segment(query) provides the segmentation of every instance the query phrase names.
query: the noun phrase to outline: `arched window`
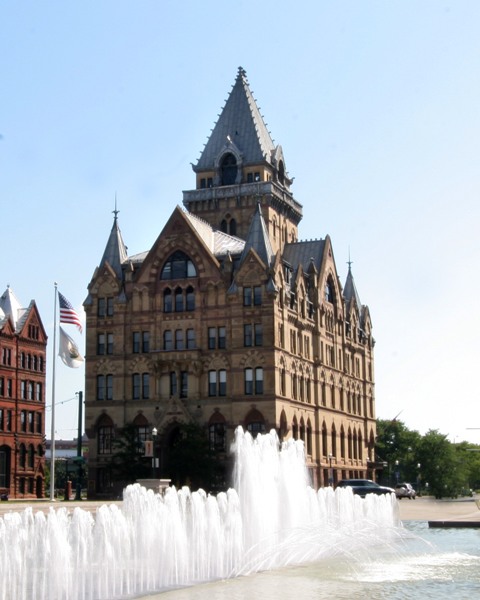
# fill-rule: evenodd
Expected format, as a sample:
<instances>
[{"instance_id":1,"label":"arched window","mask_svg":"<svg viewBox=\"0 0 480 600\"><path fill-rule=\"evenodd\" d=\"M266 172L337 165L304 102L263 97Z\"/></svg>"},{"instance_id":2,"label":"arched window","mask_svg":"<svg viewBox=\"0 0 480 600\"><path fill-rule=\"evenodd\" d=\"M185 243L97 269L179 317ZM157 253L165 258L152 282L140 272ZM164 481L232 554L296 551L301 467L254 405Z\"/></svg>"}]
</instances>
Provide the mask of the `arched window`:
<instances>
[{"instance_id":1,"label":"arched window","mask_svg":"<svg viewBox=\"0 0 480 600\"><path fill-rule=\"evenodd\" d=\"M178 328L175 332L175 349L178 350L183 350L184 348L184 339L183 330L179 329Z\"/></svg>"},{"instance_id":2,"label":"arched window","mask_svg":"<svg viewBox=\"0 0 480 600\"><path fill-rule=\"evenodd\" d=\"M312 428L310 420L307 421L306 442L306 451L307 455L311 455L312 453Z\"/></svg>"},{"instance_id":3,"label":"arched window","mask_svg":"<svg viewBox=\"0 0 480 600\"><path fill-rule=\"evenodd\" d=\"M25 468L26 464L26 446L22 443L21 445L20 443L19 454L19 458L20 466L21 468Z\"/></svg>"},{"instance_id":4,"label":"arched window","mask_svg":"<svg viewBox=\"0 0 480 600\"><path fill-rule=\"evenodd\" d=\"M35 450L33 445L31 443L28 448L28 467L32 469L34 468Z\"/></svg>"},{"instance_id":5,"label":"arched window","mask_svg":"<svg viewBox=\"0 0 480 600\"><path fill-rule=\"evenodd\" d=\"M113 426L113 422L109 416L102 415L99 420L97 424L97 448L98 454L111 454L113 449L114 430Z\"/></svg>"},{"instance_id":6,"label":"arched window","mask_svg":"<svg viewBox=\"0 0 480 600\"><path fill-rule=\"evenodd\" d=\"M209 439L210 449L215 452L224 452L226 448L226 427L225 418L219 412L215 412L210 419L209 424Z\"/></svg>"},{"instance_id":7,"label":"arched window","mask_svg":"<svg viewBox=\"0 0 480 600\"><path fill-rule=\"evenodd\" d=\"M329 278L325 286L325 299L327 302L334 303L335 298L334 289L334 287L331 278Z\"/></svg>"},{"instance_id":8,"label":"arched window","mask_svg":"<svg viewBox=\"0 0 480 600\"><path fill-rule=\"evenodd\" d=\"M230 235L235 236L237 231L237 228L236 221L233 217L230 221L229 226L229 231Z\"/></svg>"},{"instance_id":9,"label":"arched window","mask_svg":"<svg viewBox=\"0 0 480 600\"><path fill-rule=\"evenodd\" d=\"M328 441L327 428L325 422L323 422L322 427L322 452L323 456L327 456L328 454Z\"/></svg>"},{"instance_id":10,"label":"arched window","mask_svg":"<svg viewBox=\"0 0 480 600\"><path fill-rule=\"evenodd\" d=\"M184 308L184 301L183 292L182 290L179 286L175 291L175 312L183 312Z\"/></svg>"},{"instance_id":11,"label":"arched window","mask_svg":"<svg viewBox=\"0 0 480 600\"><path fill-rule=\"evenodd\" d=\"M137 446L137 452L140 454L144 454L145 442L151 438L150 428L147 420L144 415L141 414L136 416L133 422L133 426L135 430L135 438Z\"/></svg>"},{"instance_id":12,"label":"arched window","mask_svg":"<svg viewBox=\"0 0 480 600\"><path fill-rule=\"evenodd\" d=\"M235 184L237 175L237 162L235 156L231 153L227 153L223 158L220 165L221 185L231 185Z\"/></svg>"},{"instance_id":13,"label":"arched window","mask_svg":"<svg viewBox=\"0 0 480 600\"><path fill-rule=\"evenodd\" d=\"M221 222L220 226L220 230L225 233L228 233L228 227L227 222L224 218Z\"/></svg>"},{"instance_id":14,"label":"arched window","mask_svg":"<svg viewBox=\"0 0 480 600\"><path fill-rule=\"evenodd\" d=\"M194 292L193 287L189 286L186 290L186 310L189 311L193 311L195 308L195 296Z\"/></svg>"},{"instance_id":15,"label":"arched window","mask_svg":"<svg viewBox=\"0 0 480 600\"><path fill-rule=\"evenodd\" d=\"M282 412L280 416L280 428L279 435L280 441L284 440L287 434L288 428L286 415L284 410L282 410Z\"/></svg>"},{"instance_id":16,"label":"arched window","mask_svg":"<svg viewBox=\"0 0 480 600\"><path fill-rule=\"evenodd\" d=\"M169 351L173 350L173 340L172 331L170 330L165 330L163 336L163 349L167 351Z\"/></svg>"},{"instance_id":17,"label":"arched window","mask_svg":"<svg viewBox=\"0 0 480 600\"><path fill-rule=\"evenodd\" d=\"M182 251L176 251L168 258L161 272L161 280L183 279L187 278L196 277L197 273L194 265L191 259Z\"/></svg>"},{"instance_id":18,"label":"arched window","mask_svg":"<svg viewBox=\"0 0 480 600\"><path fill-rule=\"evenodd\" d=\"M172 294L170 289L166 289L164 292L163 299L163 308L164 312L172 312L173 309Z\"/></svg>"},{"instance_id":19,"label":"arched window","mask_svg":"<svg viewBox=\"0 0 480 600\"><path fill-rule=\"evenodd\" d=\"M298 424L296 416L295 415L293 420L292 427L292 437L294 440L298 439Z\"/></svg>"},{"instance_id":20,"label":"arched window","mask_svg":"<svg viewBox=\"0 0 480 600\"><path fill-rule=\"evenodd\" d=\"M247 432L248 430L254 438L259 433L265 432L265 420L262 414L257 409L252 409L248 414L245 420Z\"/></svg>"}]
</instances>

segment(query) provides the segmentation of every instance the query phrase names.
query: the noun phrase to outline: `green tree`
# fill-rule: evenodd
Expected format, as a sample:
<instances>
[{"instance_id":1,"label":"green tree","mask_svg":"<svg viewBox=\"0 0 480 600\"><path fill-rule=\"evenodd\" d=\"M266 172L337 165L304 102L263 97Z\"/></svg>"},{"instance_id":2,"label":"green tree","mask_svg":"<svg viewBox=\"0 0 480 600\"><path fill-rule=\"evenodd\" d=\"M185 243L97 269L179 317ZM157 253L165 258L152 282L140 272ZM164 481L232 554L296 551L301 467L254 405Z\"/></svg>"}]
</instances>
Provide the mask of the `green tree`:
<instances>
[{"instance_id":1,"label":"green tree","mask_svg":"<svg viewBox=\"0 0 480 600\"><path fill-rule=\"evenodd\" d=\"M420 462L418 452L421 436L418 431L408 429L402 421L396 420L385 420L377 419L376 460L386 462L386 468L384 471L382 479L384 483L394 484L397 478L402 481L406 481L415 483L417 481L418 471L417 464Z\"/></svg>"},{"instance_id":2,"label":"green tree","mask_svg":"<svg viewBox=\"0 0 480 600\"><path fill-rule=\"evenodd\" d=\"M180 425L179 433L170 451L169 460L169 475L176 486L187 485L193 489L201 488L207 491L214 489L219 470L219 464L210 448L209 441L204 428L194 422Z\"/></svg>"},{"instance_id":3,"label":"green tree","mask_svg":"<svg viewBox=\"0 0 480 600\"><path fill-rule=\"evenodd\" d=\"M144 456L144 445L138 436L138 430L133 424L129 423L124 426L120 431L114 442L114 450L110 465L114 481L124 486L128 484L133 483L138 479L145 478L149 476L151 468L148 460Z\"/></svg>"}]
</instances>

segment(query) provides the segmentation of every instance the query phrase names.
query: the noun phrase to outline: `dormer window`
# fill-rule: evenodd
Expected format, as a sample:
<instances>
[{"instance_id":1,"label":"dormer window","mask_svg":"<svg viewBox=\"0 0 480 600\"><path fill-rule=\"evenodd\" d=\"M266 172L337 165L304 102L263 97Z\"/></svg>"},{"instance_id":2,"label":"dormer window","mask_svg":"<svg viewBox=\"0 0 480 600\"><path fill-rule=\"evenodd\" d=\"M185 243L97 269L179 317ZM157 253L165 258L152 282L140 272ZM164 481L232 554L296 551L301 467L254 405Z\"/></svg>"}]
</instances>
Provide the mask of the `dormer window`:
<instances>
[{"instance_id":1,"label":"dormer window","mask_svg":"<svg viewBox=\"0 0 480 600\"><path fill-rule=\"evenodd\" d=\"M189 278L198 276L197 275L195 267L191 259L183 252L177 251L170 256L163 268L161 275L161 280L180 279Z\"/></svg>"},{"instance_id":2,"label":"dormer window","mask_svg":"<svg viewBox=\"0 0 480 600\"><path fill-rule=\"evenodd\" d=\"M223 157L220 168L221 181L221 185L233 185L236 183L237 173L237 161L235 157L232 153L228 153Z\"/></svg>"}]
</instances>

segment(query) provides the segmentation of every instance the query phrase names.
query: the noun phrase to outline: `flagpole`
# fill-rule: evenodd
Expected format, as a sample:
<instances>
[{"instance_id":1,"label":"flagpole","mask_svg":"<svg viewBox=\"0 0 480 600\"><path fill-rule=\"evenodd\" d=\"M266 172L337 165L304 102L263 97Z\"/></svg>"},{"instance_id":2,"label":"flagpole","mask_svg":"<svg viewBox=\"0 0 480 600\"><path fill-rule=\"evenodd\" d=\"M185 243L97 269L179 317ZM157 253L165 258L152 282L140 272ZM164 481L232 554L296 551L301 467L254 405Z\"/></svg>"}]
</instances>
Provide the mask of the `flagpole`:
<instances>
[{"instance_id":1,"label":"flagpole","mask_svg":"<svg viewBox=\"0 0 480 600\"><path fill-rule=\"evenodd\" d=\"M57 282L54 282L55 291L54 306L53 352L52 375L52 394L51 417L51 454L50 477L50 500L54 502L55 496L55 418L55 375L56 353L56 339L57 317Z\"/></svg>"}]
</instances>

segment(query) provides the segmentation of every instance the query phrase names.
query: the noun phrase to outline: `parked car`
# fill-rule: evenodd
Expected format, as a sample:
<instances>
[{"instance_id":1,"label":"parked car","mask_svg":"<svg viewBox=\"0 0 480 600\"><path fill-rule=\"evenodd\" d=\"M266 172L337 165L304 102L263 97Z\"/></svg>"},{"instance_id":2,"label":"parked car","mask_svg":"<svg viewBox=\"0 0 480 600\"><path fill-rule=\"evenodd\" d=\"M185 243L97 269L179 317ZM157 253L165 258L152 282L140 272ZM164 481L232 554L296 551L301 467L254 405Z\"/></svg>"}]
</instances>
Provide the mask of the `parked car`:
<instances>
[{"instance_id":1,"label":"parked car","mask_svg":"<svg viewBox=\"0 0 480 600\"><path fill-rule=\"evenodd\" d=\"M352 489L353 493L364 497L369 493L373 493L378 495L385 494L395 493L395 490L389 487L382 486L371 480L365 479L349 479L347 480L342 480L338 482L337 487L345 488L348 487Z\"/></svg>"},{"instance_id":2,"label":"parked car","mask_svg":"<svg viewBox=\"0 0 480 600\"><path fill-rule=\"evenodd\" d=\"M397 498L400 499L404 498L415 499L416 497L416 492L410 483L400 483L395 486L395 493Z\"/></svg>"}]
</instances>

